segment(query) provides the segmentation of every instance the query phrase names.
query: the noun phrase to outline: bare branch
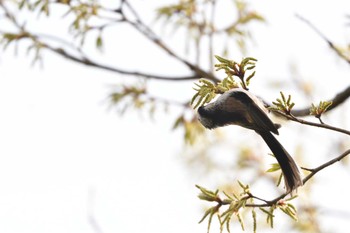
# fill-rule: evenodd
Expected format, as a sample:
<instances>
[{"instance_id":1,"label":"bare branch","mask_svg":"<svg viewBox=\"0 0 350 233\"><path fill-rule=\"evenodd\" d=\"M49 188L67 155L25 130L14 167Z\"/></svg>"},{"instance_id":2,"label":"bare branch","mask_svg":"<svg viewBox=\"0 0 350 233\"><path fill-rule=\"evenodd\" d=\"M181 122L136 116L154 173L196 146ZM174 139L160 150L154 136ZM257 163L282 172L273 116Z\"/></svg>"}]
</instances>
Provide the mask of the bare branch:
<instances>
[{"instance_id":1,"label":"bare branch","mask_svg":"<svg viewBox=\"0 0 350 233\"><path fill-rule=\"evenodd\" d=\"M45 47L49 50L72 61L85 65L114 72L125 75L128 75L141 77L166 81L174 81L195 80L203 77L198 74L196 74L188 76L164 76L153 74L136 71L130 71L118 68L105 65L96 62L86 57L82 58L77 57L71 54L70 54L63 49L61 48L54 48L46 44Z\"/></svg>"},{"instance_id":2,"label":"bare branch","mask_svg":"<svg viewBox=\"0 0 350 233\"><path fill-rule=\"evenodd\" d=\"M328 101L332 101L332 105L328 108L327 112L335 108L347 100L350 96L350 86L349 86L341 92L337 94L336 95L333 99L332 99ZM293 109L291 113L295 116L308 116L310 112L309 109L310 108L303 108L305 109L294 110Z\"/></svg>"},{"instance_id":3,"label":"bare branch","mask_svg":"<svg viewBox=\"0 0 350 233\"><path fill-rule=\"evenodd\" d=\"M344 60L349 64L350 64L350 59L340 52L332 42L315 26L309 21L303 17L297 14L296 17L306 24L313 30L325 41L326 41L329 46L332 50L336 52L336 54ZM337 94L331 101L332 101L332 105L329 107L328 111L335 108L346 100L350 97L350 86L343 91ZM292 113L295 116L305 116L309 115L309 108L305 108L303 109L293 110Z\"/></svg>"},{"instance_id":4,"label":"bare branch","mask_svg":"<svg viewBox=\"0 0 350 233\"><path fill-rule=\"evenodd\" d=\"M128 1L125 1L129 9L134 15L135 18L136 16L136 22L131 21L126 18L126 22L130 24L132 26L138 31L155 44L166 52L172 57L186 65L189 68L199 76L203 78L206 78L211 80L217 82L220 80L211 73L207 72L183 58L182 58L173 51L157 36L155 32L152 31L141 19L133 8Z\"/></svg>"},{"instance_id":5,"label":"bare branch","mask_svg":"<svg viewBox=\"0 0 350 233\"><path fill-rule=\"evenodd\" d=\"M340 155L317 167L312 169L307 168L306 170L310 171L312 172L303 179L303 184L307 183L315 174L339 161L340 161L350 154L350 149L348 149ZM257 197L253 195L250 195L250 197L261 201L265 203L262 204L247 204L244 206L249 207L269 207L274 205L291 193L292 192L287 192L271 200L265 200L261 198ZM220 205L226 205L231 203L222 202L221 200Z\"/></svg>"},{"instance_id":6,"label":"bare branch","mask_svg":"<svg viewBox=\"0 0 350 233\"><path fill-rule=\"evenodd\" d=\"M289 115L280 111L274 111L274 113L278 114L290 120L301 123L302 124L318 127L327 129L335 131L349 135L350 135L350 131L340 128L336 127L323 123L318 123L312 122L297 118L293 115L291 114Z\"/></svg>"},{"instance_id":7,"label":"bare branch","mask_svg":"<svg viewBox=\"0 0 350 233\"><path fill-rule=\"evenodd\" d=\"M70 43L60 38L49 35L42 34L34 35L28 32L24 31L21 34L26 35L21 38L27 38L32 40L41 44L42 47L50 51L67 59L84 65L93 67L125 75L127 75L146 78L150 79L154 79L166 81L176 81L195 80L199 79L203 76L196 74L185 76L165 76L143 72L135 71L131 71L119 68L101 64L89 58L85 55L81 49L74 46ZM67 47L71 50L77 53L79 55L75 55L62 48L54 47L45 42L40 39L45 38L50 40L55 41ZM0 31L1 34L5 34L9 32Z\"/></svg>"},{"instance_id":8,"label":"bare branch","mask_svg":"<svg viewBox=\"0 0 350 233\"><path fill-rule=\"evenodd\" d=\"M337 55L343 59L349 64L350 64L350 59L340 52L332 42L317 28L309 21L303 17L297 14L296 13L296 17L306 24L313 30L324 40L325 40L332 50L336 52Z\"/></svg>"},{"instance_id":9,"label":"bare branch","mask_svg":"<svg viewBox=\"0 0 350 233\"><path fill-rule=\"evenodd\" d=\"M340 161L348 155L350 154L350 149L347 150L337 157L313 169L311 169L312 172L307 176L303 179L304 184L305 183L309 180L317 173L325 168L330 166L335 163Z\"/></svg>"},{"instance_id":10,"label":"bare branch","mask_svg":"<svg viewBox=\"0 0 350 233\"><path fill-rule=\"evenodd\" d=\"M112 11L120 16L121 14L122 19L107 24L97 28L91 27L91 29L103 29L103 27L109 26L117 22L126 22L144 35L148 39L152 41L171 56L183 63L192 70L193 74L186 76L165 76L136 71L131 71L98 63L99 62L94 61L83 54L82 50L73 46L68 42L54 36L41 34L36 35L26 31L16 20L16 18L1 1L0 5L3 9L7 18L9 18L12 22L21 32L24 32L29 35L27 37L41 43L43 47L65 58L78 63L89 66L114 72L125 75L136 76L150 79L154 79L168 81L173 81L196 80L202 78L207 78L216 81L220 80L212 74L203 70L199 67L184 59L177 55L169 48L163 42L140 18L128 1L122 1L122 6L116 11ZM43 42L40 38L44 38L56 41L57 42L72 49L81 56L77 56L69 52L63 48L54 47L47 43ZM126 18L123 11L123 6L127 6L136 19L136 23Z\"/></svg>"}]
</instances>

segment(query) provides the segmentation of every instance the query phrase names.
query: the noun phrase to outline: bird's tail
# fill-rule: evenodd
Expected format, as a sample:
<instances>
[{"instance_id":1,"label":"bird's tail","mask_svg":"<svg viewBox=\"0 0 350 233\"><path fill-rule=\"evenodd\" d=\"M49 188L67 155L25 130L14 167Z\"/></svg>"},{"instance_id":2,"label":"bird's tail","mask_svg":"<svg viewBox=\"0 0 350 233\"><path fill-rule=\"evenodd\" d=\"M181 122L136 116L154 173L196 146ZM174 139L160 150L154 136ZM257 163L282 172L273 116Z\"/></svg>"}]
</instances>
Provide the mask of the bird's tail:
<instances>
[{"instance_id":1,"label":"bird's tail","mask_svg":"<svg viewBox=\"0 0 350 233\"><path fill-rule=\"evenodd\" d=\"M281 168L284 178L286 188L287 192L290 192L298 187L303 185L303 183L298 167L293 159L289 154L274 136L268 131L265 131L261 132L257 132L260 134L271 150L276 158Z\"/></svg>"}]
</instances>

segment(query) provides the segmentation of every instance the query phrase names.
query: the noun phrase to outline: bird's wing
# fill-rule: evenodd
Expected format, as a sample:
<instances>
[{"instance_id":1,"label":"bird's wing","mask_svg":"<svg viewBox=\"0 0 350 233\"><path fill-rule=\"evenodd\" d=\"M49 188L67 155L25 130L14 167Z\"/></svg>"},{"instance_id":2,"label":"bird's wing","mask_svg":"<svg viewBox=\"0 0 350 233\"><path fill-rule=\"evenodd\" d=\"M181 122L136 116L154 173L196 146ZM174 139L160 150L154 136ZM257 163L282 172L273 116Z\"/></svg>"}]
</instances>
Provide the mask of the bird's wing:
<instances>
[{"instance_id":1,"label":"bird's wing","mask_svg":"<svg viewBox=\"0 0 350 233\"><path fill-rule=\"evenodd\" d=\"M259 130L270 131L276 134L278 134L278 129L265 112L259 105L255 103L253 99L244 91L236 91L231 93L234 95L236 99L244 104L247 108L248 113L252 119L255 124L261 128L258 129L253 129L255 130ZM256 99L259 101L257 98Z\"/></svg>"}]
</instances>

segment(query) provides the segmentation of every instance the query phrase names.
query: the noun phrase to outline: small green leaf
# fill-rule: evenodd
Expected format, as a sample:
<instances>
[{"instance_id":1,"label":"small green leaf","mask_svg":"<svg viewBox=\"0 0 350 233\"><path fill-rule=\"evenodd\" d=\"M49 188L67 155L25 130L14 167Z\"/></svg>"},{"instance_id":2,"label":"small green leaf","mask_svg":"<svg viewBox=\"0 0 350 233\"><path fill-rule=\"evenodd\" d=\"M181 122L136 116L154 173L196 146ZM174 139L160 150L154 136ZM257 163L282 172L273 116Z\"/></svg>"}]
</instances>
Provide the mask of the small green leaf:
<instances>
[{"instance_id":1,"label":"small green leaf","mask_svg":"<svg viewBox=\"0 0 350 233\"><path fill-rule=\"evenodd\" d=\"M272 165L271 163L271 168L270 168L265 172L274 172L280 170L280 165L277 163L273 163Z\"/></svg>"},{"instance_id":2,"label":"small green leaf","mask_svg":"<svg viewBox=\"0 0 350 233\"><path fill-rule=\"evenodd\" d=\"M212 220L212 219L215 213L216 215L217 211L217 207L213 207L209 217L207 231L209 233Z\"/></svg>"},{"instance_id":3,"label":"small green leaf","mask_svg":"<svg viewBox=\"0 0 350 233\"><path fill-rule=\"evenodd\" d=\"M261 207L258 208L263 212L268 215L270 215L270 212Z\"/></svg>"},{"instance_id":4,"label":"small green leaf","mask_svg":"<svg viewBox=\"0 0 350 233\"><path fill-rule=\"evenodd\" d=\"M238 180L237 181L242 189L246 189L246 185L245 185L241 182Z\"/></svg>"},{"instance_id":5,"label":"small green leaf","mask_svg":"<svg viewBox=\"0 0 350 233\"><path fill-rule=\"evenodd\" d=\"M332 105L332 101L320 101L319 105L317 106L312 103L311 106L310 111L310 115L313 115L319 118L320 118L323 113L327 111L328 108Z\"/></svg>"},{"instance_id":6,"label":"small green leaf","mask_svg":"<svg viewBox=\"0 0 350 233\"><path fill-rule=\"evenodd\" d=\"M253 225L253 232L256 233L257 229L257 221L255 209L253 207L252 211Z\"/></svg>"},{"instance_id":7,"label":"small green leaf","mask_svg":"<svg viewBox=\"0 0 350 233\"><path fill-rule=\"evenodd\" d=\"M289 110L291 110L295 105L295 103L291 103L289 106Z\"/></svg>"},{"instance_id":8,"label":"small green leaf","mask_svg":"<svg viewBox=\"0 0 350 233\"><path fill-rule=\"evenodd\" d=\"M24 6L27 1L28 0L23 0L19 3L18 8L20 11Z\"/></svg>"},{"instance_id":9,"label":"small green leaf","mask_svg":"<svg viewBox=\"0 0 350 233\"><path fill-rule=\"evenodd\" d=\"M258 60L256 58L250 57L245 58L248 59L252 61L257 62Z\"/></svg>"},{"instance_id":10,"label":"small green leaf","mask_svg":"<svg viewBox=\"0 0 350 233\"><path fill-rule=\"evenodd\" d=\"M238 215L236 215L240 224L243 231L245 231L244 223L242 218L241 217L239 213L236 214Z\"/></svg>"},{"instance_id":11,"label":"small green leaf","mask_svg":"<svg viewBox=\"0 0 350 233\"><path fill-rule=\"evenodd\" d=\"M281 99L282 97L283 104L286 104L286 100L284 95L282 91L280 91Z\"/></svg>"},{"instance_id":12,"label":"small green leaf","mask_svg":"<svg viewBox=\"0 0 350 233\"><path fill-rule=\"evenodd\" d=\"M198 91L192 98L190 104L190 105L194 105L193 104L195 100L199 95ZM196 89L195 88L195 90L196 90Z\"/></svg>"},{"instance_id":13,"label":"small green leaf","mask_svg":"<svg viewBox=\"0 0 350 233\"><path fill-rule=\"evenodd\" d=\"M268 223L270 223L270 227L273 228L274 226L274 219L273 210L274 209L270 208L271 209L271 213L272 214L268 215L267 220Z\"/></svg>"},{"instance_id":14,"label":"small green leaf","mask_svg":"<svg viewBox=\"0 0 350 233\"><path fill-rule=\"evenodd\" d=\"M222 218L224 215L224 219L221 223L221 229L223 228L223 224L227 223L226 224L226 228L229 233L230 233L230 223L233 212L231 210L227 211L224 212L228 212L226 213L221 215Z\"/></svg>"},{"instance_id":15,"label":"small green leaf","mask_svg":"<svg viewBox=\"0 0 350 233\"><path fill-rule=\"evenodd\" d=\"M255 68L255 65L251 66L250 66L245 69L247 70L251 70Z\"/></svg>"},{"instance_id":16,"label":"small green leaf","mask_svg":"<svg viewBox=\"0 0 350 233\"><path fill-rule=\"evenodd\" d=\"M205 200L210 202L215 201L219 200L218 199L218 195L217 197L218 191L217 189L215 192L214 192L204 188L198 185L195 186L199 189L200 189L201 193L198 196L200 199Z\"/></svg>"},{"instance_id":17,"label":"small green leaf","mask_svg":"<svg viewBox=\"0 0 350 233\"><path fill-rule=\"evenodd\" d=\"M200 221L197 223L202 223L206 218L209 214L212 214L212 210L214 207L207 209Z\"/></svg>"},{"instance_id":18,"label":"small green leaf","mask_svg":"<svg viewBox=\"0 0 350 233\"><path fill-rule=\"evenodd\" d=\"M233 61L224 58L217 55L214 55L217 60L222 63L228 64L232 62Z\"/></svg>"},{"instance_id":19,"label":"small green leaf","mask_svg":"<svg viewBox=\"0 0 350 233\"><path fill-rule=\"evenodd\" d=\"M279 176L276 186L278 187L281 183L282 181L283 174L282 172Z\"/></svg>"},{"instance_id":20,"label":"small green leaf","mask_svg":"<svg viewBox=\"0 0 350 233\"><path fill-rule=\"evenodd\" d=\"M228 194L224 191L223 192L225 196L226 194L226 198L227 197L231 200L239 200L239 199L235 193L233 191L232 194L234 196L232 196Z\"/></svg>"},{"instance_id":21,"label":"small green leaf","mask_svg":"<svg viewBox=\"0 0 350 233\"><path fill-rule=\"evenodd\" d=\"M269 225L270 223L270 227L273 228L273 222L274 214L273 214L275 207L273 206L268 210L267 210L261 207L259 209L267 215L267 216L266 220Z\"/></svg>"},{"instance_id":22,"label":"small green leaf","mask_svg":"<svg viewBox=\"0 0 350 233\"><path fill-rule=\"evenodd\" d=\"M289 203L287 203L288 207L292 209L294 213L295 212L296 214L297 210L296 207L293 205Z\"/></svg>"},{"instance_id":23,"label":"small green leaf","mask_svg":"<svg viewBox=\"0 0 350 233\"><path fill-rule=\"evenodd\" d=\"M246 81L247 85L249 85L251 78L254 77L254 76L256 72L255 71L247 77Z\"/></svg>"},{"instance_id":24,"label":"small green leaf","mask_svg":"<svg viewBox=\"0 0 350 233\"><path fill-rule=\"evenodd\" d=\"M283 207L279 207L280 210L284 213L290 217L294 220L297 221L298 219L296 215L295 208L290 208L289 206L285 206Z\"/></svg>"},{"instance_id":25,"label":"small green leaf","mask_svg":"<svg viewBox=\"0 0 350 233\"><path fill-rule=\"evenodd\" d=\"M172 129L176 129L177 128L182 124L184 124L184 119L183 115L180 115L176 120L172 128Z\"/></svg>"},{"instance_id":26,"label":"small green leaf","mask_svg":"<svg viewBox=\"0 0 350 233\"><path fill-rule=\"evenodd\" d=\"M285 199L286 203L288 201L290 201L298 197L298 195L295 195L287 199Z\"/></svg>"},{"instance_id":27,"label":"small green leaf","mask_svg":"<svg viewBox=\"0 0 350 233\"><path fill-rule=\"evenodd\" d=\"M96 47L100 50L102 50L103 46L103 43L101 35L99 35L96 39Z\"/></svg>"}]
</instances>

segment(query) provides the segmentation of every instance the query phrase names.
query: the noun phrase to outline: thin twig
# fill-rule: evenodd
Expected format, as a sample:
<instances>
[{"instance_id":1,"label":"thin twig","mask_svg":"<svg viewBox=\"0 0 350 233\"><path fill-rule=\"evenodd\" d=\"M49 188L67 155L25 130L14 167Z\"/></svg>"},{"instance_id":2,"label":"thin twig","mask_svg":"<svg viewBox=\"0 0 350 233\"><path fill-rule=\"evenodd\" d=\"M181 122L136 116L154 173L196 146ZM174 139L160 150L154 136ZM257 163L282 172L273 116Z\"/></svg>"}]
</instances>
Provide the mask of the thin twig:
<instances>
[{"instance_id":1,"label":"thin twig","mask_svg":"<svg viewBox=\"0 0 350 233\"><path fill-rule=\"evenodd\" d=\"M81 64L93 67L110 71L125 75L128 75L152 79L167 81L191 80L195 80L201 78L201 76L197 74L195 74L191 76L164 76L142 72L136 71L130 71L118 68L100 64L86 57L82 58L82 59L70 54L63 49L61 48L54 48L46 44L45 45L46 49L47 49L63 57Z\"/></svg>"},{"instance_id":2,"label":"thin twig","mask_svg":"<svg viewBox=\"0 0 350 233\"><path fill-rule=\"evenodd\" d=\"M311 171L309 175L308 175L303 179L303 183L304 185L316 174L322 170L334 164L335 163L340 161L350 154L350 149L348 149L340 155L317 167L312 169L307 168L306 170ZM244 206L249 207L269 207L274 205L291 193L292 191L291 192L287 192L282 194L274 199L270 200L270 201L262 199L252 195L250 197L264 202L266 203L261 204L247 204ZM231 203L222 203L222 205L226 205Z\"/></svg>"},{"instance_id":3,"label":"thin twig","mask_svg":"<svg viewBox=\"0 0 350 233\"><path fill-rule=\"evenodd\" d=\"M349 65L350 63L350 59L340 52L336 47L321 31L314 25L308 20L301 16L297 14L296 13L296 17L306 24L312 29L324 40L325 40L332 50L336 52L338 56L345 60Z\"/></svg>"},{"instance_id":4,"label":"thin twig","mask_svg":"<svg viewBox=\"0 0 350 233\"><path fill-rule=\"evenodd\" d=\"M347 150L337 157L333 158L335 159L330 160L327 162L315 168L311 169L311 173L303 179L303 182L304 184L309 180L317 173L325 168L330 166L335 163L340 161L348 155L350 154L350 149Z\"/></svg>"},{"instance_id":5,"label":"thin twig","mask_svg":"<svg viewBox=\"0 0 350 233\"><path fill-rule=\"evenodd\" d=\"M220 80L211 73L207 72L183 58L178 55L173 51L157 36L155 32L154 32L144 23L131 5L128 1L125 1L130 11L133 13L136 20L135 22L127 19L126 21L133 27L142 34L148 39L166 52L172 57L186 65L189 68L201 77L209 79L216 82Z\"/></svg>"},{"instance_id":6,"label":"thin twig","mask_svg":"<svg viewBox=\"0 0 350 233\"><path fill-rule=\"evenodd\" d=\"M345 56L344 54L340 52L332 42L314 25L308 20L301 16L297 14L295 16L307 25L321 37L329 46L335 53L349 64L350 64L350 58ZM336 107L345 101L350 95L350 86L343 91L336 95L332 100L333 103L328 110L328 111L335 108ZM294 116L305 116L309 114L309 110L310 109L306 108L305 109L295 110L291 111Z\"/></svg>"},{"instance_id":7,"label":"thin twig","mask_svg":"<svg viewBox=\"0 0 350 233\"><path fill-rule=\"evenodd\" d=\"M193 75L183 76L174 76L172 77L159 75L136 71L130 71L102 64L99 63L90 59L79 50L76 48L73 49L78 52L80 56L76 56L70 53L63 48L56 48L47 43L40 40L40 37L44 37L48 38L57 42L61 42L62 45L66 45L71 43L66 42L62 42L62 39L56 38L53 36L40 34L38 35L28 32L17 22L15 17L7 8L0 0L0 5L3 9L7 18L9 18L12 22L20 31L29 34L28 38L36 39L34 41L40 42L43 46L45 48L63 57L81 64L114 72L126 75L168 81L173 81L196 80L204 77L215 81L219 80L212 74L203 70L199 67L184 59L177 55L161 41L151 29L145 24L143 22L137 13L132 7L128 1L122 1L121 9L114 12L123 17L123 22L125 21L135 28L140 32L147 38L152 41L165 51L170 55L176 59L183 63L193 71ZM122 7L127 6L136 19L136 22L131 22L133 21L127 19L123 12Z\"/></svg>"},{"instance_id":8,"label":"thin twig","mask_svg":"<svg viewBox=\"0 0 350 233\"><path fill-rule=\"evenodd\" d=\"M334 109L347 100L350 96L350 86L348 86L342 91L335 95L335 97L330 100L328 100L332 102L332 105L327 109L327 113L328 112L333 109ZM303 108L305 109L294 110L293 109L291 113L295 116L299 117L301 116L305 116L309 115L310 111L309 108Z\"/></svg>"},{"instance_id":9,"label":"thin twig","mask_svg":"<svg viewBox=\"0 0 350 233\"><path fill-rule=\"evenodd\" d=\"M119 68L101 64L89 58L84 54L82 50L74 46L68 42L60 38L48 35L42 34L33 35L29 32L25 31L21 33L24 35L21 39L27 38L32 40L35 42L40 43L42 47L50 51L67 59L84 65L93 67L125 75L147 78L148 79L153 79L167 81L176 81L197 80L203 76L196 74L185 76L165 76L143 72L135 71L131 71ZM68 48L77 53L79 55L74 55L70 52L65 49L58 47L54 47L47 43L46 43L40 39L43 38L58 42L62 45L64 45ZM6 34L9 32L1 31L0 30L0 34Z\"/></svg>"},{"instance_id":10,"label":"thin twig","mask_svg":"<svg viewBox=\"0 0 350 233\"><path fill-rule=\"evenodd\" d=\"M317 127L322 128L323 128L335 131L349 135L350 135L350 131L340 128L336 127L323 123L317 123L308 121L298 118L291 114L289 115L280 111L274 111L274 113L278 114L290 120L303 124Z\"/></svg>"}]
</instances>

